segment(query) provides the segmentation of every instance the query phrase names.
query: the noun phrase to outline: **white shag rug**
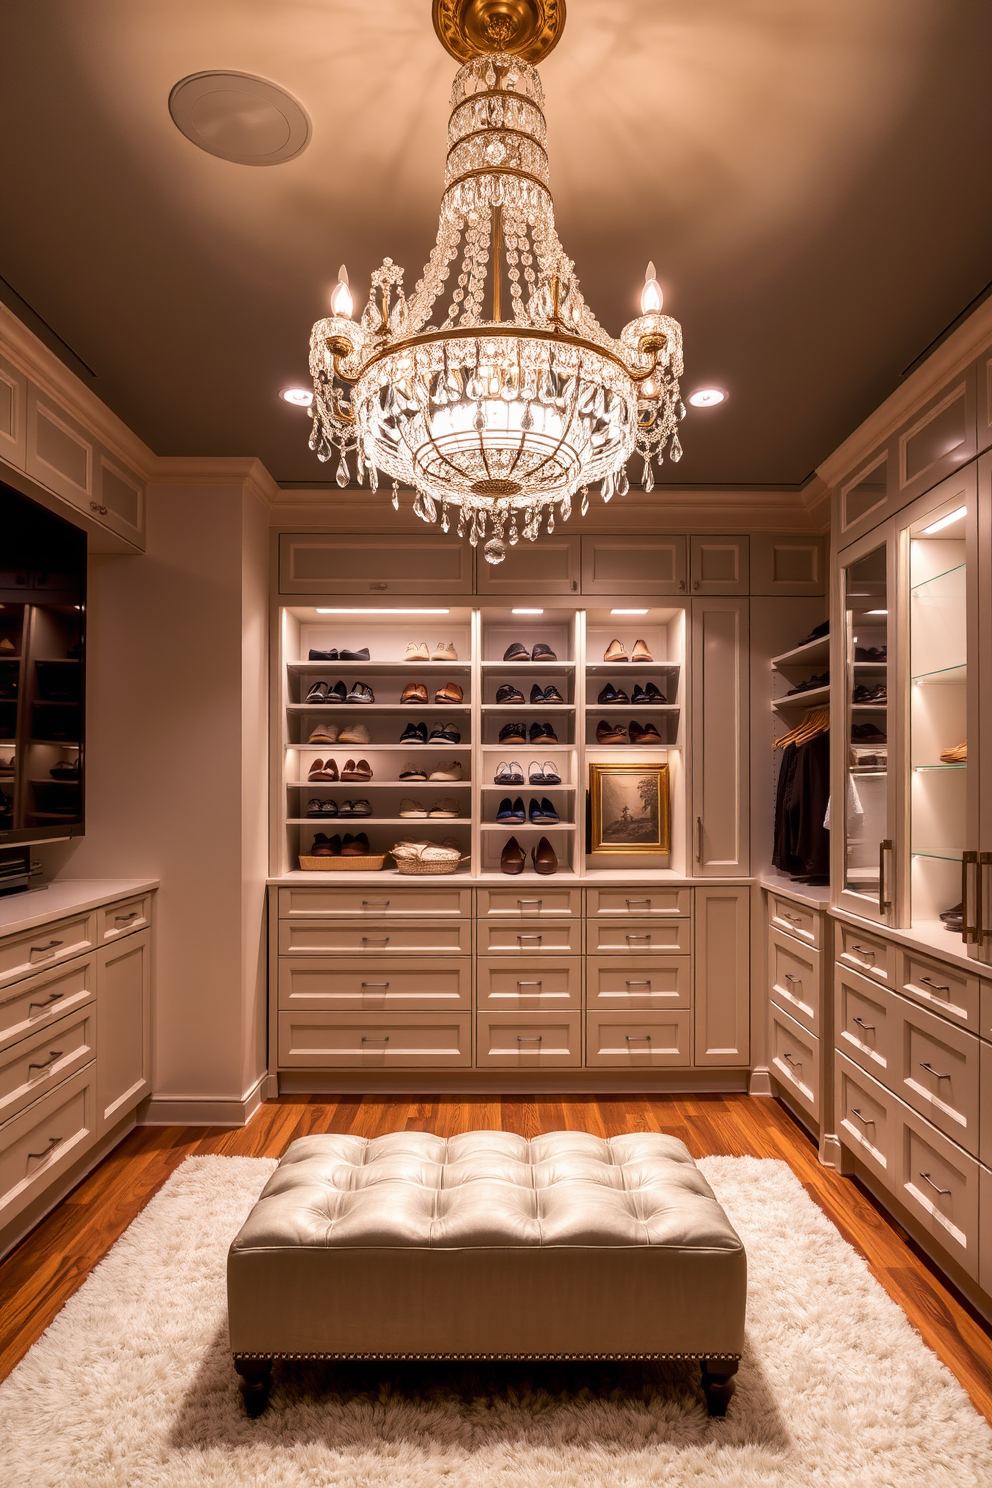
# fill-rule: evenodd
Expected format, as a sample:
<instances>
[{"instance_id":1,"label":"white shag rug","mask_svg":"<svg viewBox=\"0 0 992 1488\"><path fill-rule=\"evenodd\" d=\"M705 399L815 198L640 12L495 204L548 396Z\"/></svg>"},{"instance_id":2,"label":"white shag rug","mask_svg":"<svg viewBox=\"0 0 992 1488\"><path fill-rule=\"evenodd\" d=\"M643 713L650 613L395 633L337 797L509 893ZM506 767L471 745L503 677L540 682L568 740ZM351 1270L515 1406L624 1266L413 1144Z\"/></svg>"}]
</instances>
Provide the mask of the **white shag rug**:
<instances>
[{"instance_id":1,"label":"white shag rug","mask_svg":"<svg viewBox=\"0 0 992 1488\"><path fill-rule=\"evenodd\" d=\"M255 1422L244 1417L226 1342L225 1261L229 1245L275 1164L270 1160L204 1157L187 1159L130 1227L0 1389L0 1484L7 1488L445 1488L830 1488L988 1488L992 1483L992 1430L782 1161L713 1157L699 1163L746 1245L749 1262L747 1346L728 1418L707 1418L695 1369L687 1365L282 1365L267 1413Z\"/></svg>"}]
</instances>

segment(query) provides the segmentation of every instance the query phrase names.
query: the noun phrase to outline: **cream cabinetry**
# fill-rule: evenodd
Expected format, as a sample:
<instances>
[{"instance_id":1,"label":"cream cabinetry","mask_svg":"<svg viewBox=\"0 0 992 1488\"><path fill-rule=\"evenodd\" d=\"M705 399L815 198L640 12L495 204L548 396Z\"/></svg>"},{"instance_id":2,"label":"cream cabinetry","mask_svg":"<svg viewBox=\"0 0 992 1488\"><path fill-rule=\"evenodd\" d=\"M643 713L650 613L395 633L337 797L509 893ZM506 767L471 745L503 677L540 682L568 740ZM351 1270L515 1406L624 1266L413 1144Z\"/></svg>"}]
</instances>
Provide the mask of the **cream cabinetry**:
<instances>
[{"instance_id":1,"label":"cream cabinetry","mask_svg":"<svg viewBox=\"0 0 992 1488\"><path fill-rule=\"evenodd\" d=\"M749 718L748 605L740 600L707 598L693 601L693 682L691 811L694 872L701 876L726 876L746 872L749 861L749 819L746 782L749 774L748 723Z\"/></svg>"},{"instance_id":2,"label":"cream cabinetry","mask_svg":"<svg viewBox=\"0 0 992 1488\"><path fill-rule=\"evenodd\" d=\"M833 1163L837 1157L832 1131L833 1060L831 975L831 925L826 916L829 888L778 884L770 877L763 880L765 908L765 954L768 1030L768 1067L775 1092L817 1139L822 1162Z\"/></svg>"},{"instance_id":3,"label":"cream cabinetry","mask_svg":"<svg viewBox=\"0 0 992 1488\"><path fill-rule=\"evenodd\" d=\"M0 456L19 469L25 469L26 453L26 424L27 378L15 365L0 356Z\"/></svg>"},{"instance_id":4,"label":"cream cabinetry","mask_svg":"<svg viewBox=\"0 0 992 1488\"><path fill-rule=\"evenodd\" d=\"M712 886L694 890L694 1000L693 1063L698 1066L746 1066L750 1058L750 891L746 888Z\"/></svg>"},{"instance_id":5,"label":"cream cabinetry","mask_svg":"<svg viewBox=\"0 0 992 1488\"><path fill-rule=\"evenodd\" d=\"M625 596L684 595L687 589L687 544L684 536L594 536L582 537L582 593L589 595Z\"/></svg>"},{"instance_id":6,"label":"cream cabinetry","mask_svg":"<svg viewBox=\"0 0 992 1488\"><path fill-rule=\"evenodd\" d=\"M750 585L749 564L749 537L740 535L723 537L706 535L690 537L690 590L693 595L737 595L748 594Z\"/></svg>"},{"instance_id":7,"label":"cream cabinetry","mask_svg":"<svg viewBox=\"0 0 992 1488\"><path fill-rule=\"evenodd\" d=\"M0 903L0 1255L79 1177L88 1155L95 1161L150 1090L153 884L142 884L136 895L125 882L108 894L82 880L50 887L52 916L44 915L45 896L26 895ZM109 927L109 942L99 944Z\"/></svg>"}]
</instances>

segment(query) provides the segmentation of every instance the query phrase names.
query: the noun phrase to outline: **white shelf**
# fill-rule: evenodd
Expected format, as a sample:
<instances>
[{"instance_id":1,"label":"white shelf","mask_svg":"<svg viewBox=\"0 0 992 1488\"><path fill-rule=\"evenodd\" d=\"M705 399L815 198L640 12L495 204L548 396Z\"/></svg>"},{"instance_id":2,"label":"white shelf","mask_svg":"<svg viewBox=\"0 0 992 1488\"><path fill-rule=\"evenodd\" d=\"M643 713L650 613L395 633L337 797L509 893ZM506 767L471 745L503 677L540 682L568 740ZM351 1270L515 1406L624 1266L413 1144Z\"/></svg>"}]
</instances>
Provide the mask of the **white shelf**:
<instances>
[{"instance_id":1,"label":"white shelf","mask_svg":"<svg viewBox=\"0 0 992 1488\"><path fill-rule=\"evenodd\" d=\"M374 778L366 781L342 781L298 780L286 782L287 788L310 788L351 790L386 787L396 789L409 790L427 787L446 790L471 787L472 783L471 778L454 781L446 780L386 780Z\"/></svg>"},{"instance_id":2,"label":"white shelf","mask_svg":"<svg viewBox=\"0 0 992 1488\"><path fill-rule=\"evenodd\" d=\"M470 673L471 666L469 661L443 662L409 662L397 661L391 662L370 660L355 662L325 661L292 661L285 663L289 673L319 676L331 672L359 676L364 673L382 676L407 676L412 680L417 680L417 673L444 674Z\"/></svg>"},{"instance_id":3,"label":"white shelf","mask_svg":"<svg viewBox=\"0 0 992 1488\"><path fill-rule=\"evenodd\" d=\"M804 643L771 659L771 666L776 669L790 668L789 669L813 666L818 662L829 660L829 634Z\"/></svg>"},{"instance_id":4,"label":"white shelf","mask_svg":"<svg viewBox=\"0 0 992 1488\"><path fill-rule=\"evenodd\" d=\"M610 674L616 674L620 676L628 675L631 670L642 671L654 670L670 672L680 670L681 666L680 662L656 661L649 662L639 661L633 661L629 659L616 663L587 663L585 669L587 674L603 675Z\"/></svg>"},{"instance_id":5,"label":"white shelf","mask_svg":"<svg viewBox=\"0 0 992 1488\"><path fill-rule=\"evenodd\" d=\"M321 824L342 825L351 830L358 824L369 826L392 825L406 827L416 824L424 824L434 826L471 826L471 820L469 816L449 817L404 817L335 816L330 814L317 817L293 818L286 818L287 825L300 825L313 827Z\"/></svg>"},{"instance_id":6,"label":"white shelf","mask_svg":"<svg viewBox=\"0 0 992 1488\"><path fill-rule=\"evenodd\" d=\"M541 661L537 662L527 661L483 661L479 664L485 670L501 670L513 672L546 672L555 670L574 669L575 663L571 661Z\"/></svg>"},{"instance_id":7,"label":"white shelf","mask_svg":"<svg viewBox=\"0 0 992 1488\"><path fill-rule=\"evenodd\" d=\"M773 700L772 706L776 711L797 706L804 707L819 703L828 702L830 697L830 686L825 686L792 695L784 695Z\"/></svg>"},{"instance_id":8,"label":"white shelf","mask_svg":"<svg viewBox=\"0 0 992 1488\"><path fill-rule=\"evenodd\" d=\"M343 754L356 757L370 751L379 752L385 751L394 752L413 750L447 754L471 751L471 744L455 744L442 741L426 743L399 742L392 744L355 743L347 741L343 744L333 743L302 743L286 742L283 747L289 749L303 749L311 751L316 755Z\"/></svg>"},{"instance_id":9,"label":"white shelf","mask_svg":"<svg viewBox=\"0 0 992 1488\"><path fill-rule=\"evenodd\" d=\"M679 713L681 704L634 703L626 704L587 704L587 716L595 712L622 713L630 714L635 712L642 713L654 712L659 713Z\"/></svg>"},{"instance_id":10,"label":"white shelf","mask_svg":"<svg viewBox=\"0 0 992 1488\"><path fill-rule=\"evenodd\" d=\"M575 744L565 743L554 744L546 741L542 742L536 741L526 741L522 742L508 742L493 744L486 744L479 746L484 753L511 753L515 750L534 751L544 750L557 751L576 748Z\"/></svg>"},{"instance_id":11,"label":"white shelf","mask_svg":"<svg viewBox=\"0 0 992 1488\"><path fill-rule=\"evenodd\" d=\"M551 831L574 831L576 823L567 822L542 823L532 823L528 820L523 822L480 822L481 831L511 833L527 830L544 833Z\"/></svg>"},{"instance_id":12,"label":"white shelf","mask_svg":"<svg viewBox=\"0 0 992 1488\"><path fill-rule=\"evenodd\" d=\"M575 704L568 703L516 704L484 704L480 706L483 713L500 713L514 715L520 713L546 716L546 712L549 708L560 714L575 712Z\"/></svg>"},{"instance_id":13,"label":"white shelf","mask_svg":"<svg viewBox=\"0 0 992 1488\"><path fill-rule=\"evenodd\" d=\"M514 792L520 793L529 792L533 794L540 792L544 794L553 792L562 793L575 791L576 787L568 784L554 785L546 785L542 783L525 782L513 784L506 782L489 784L483 784L481 789L506 796Z\"/></svg>"},{"instance_id":14,"label":"white shelf","mask_svg":"<svg viewBox=\"0 0 992 1488\"><path fill-rule=\"evenodd\" d=\"M418 713L433 713L459 715L468 715L471 711L471 704L401 703L388 704L344 703L337 702L333 704L323 703L288 703L285 708L289 714L318 714L322 715L343 712L356 716L360 713L411 715Z\"/></svg>"}]
</instances>

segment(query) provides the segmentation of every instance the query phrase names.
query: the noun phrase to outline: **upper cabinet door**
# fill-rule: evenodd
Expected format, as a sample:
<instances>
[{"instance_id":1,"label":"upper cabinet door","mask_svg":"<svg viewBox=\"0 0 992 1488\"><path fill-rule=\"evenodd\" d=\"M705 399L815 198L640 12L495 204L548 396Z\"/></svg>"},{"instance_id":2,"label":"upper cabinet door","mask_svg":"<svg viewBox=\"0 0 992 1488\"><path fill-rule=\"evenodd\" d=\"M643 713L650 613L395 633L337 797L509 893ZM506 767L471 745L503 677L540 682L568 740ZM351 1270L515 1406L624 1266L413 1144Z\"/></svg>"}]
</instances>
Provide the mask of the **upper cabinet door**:
<instances>
[{"instance_id":1,"label":"upper cabinet door","mask_svg":"<svg viewBox=\"0 0 992 1488\"><path fill-rule=\"evenodd\" d=\"M495 566L485 561L480 549L477 563L477 593L481 596L533 595L538 596L578 594L581 571L580 540L578 535L567 536L556 534L551 537L543 536L535 543L523 541L507 549L506 560Z\"/></svg>"},{"instance_id":2,"label":"upper cabinet door","mask_svg":"<svg viewBox=\"0 0 992 1488\"><path fill-rule=\"evenodd\" d=\"M973 365L936 395L900 429L896 437L897 483L899 506L930 489L976 453L976 384L975 369Z\"/></svg>"},{"instance_id":3,"label":"upper cabinet door","mask_svg":"<svg viewBox=\"0 0 992 1488\"><path fill-rule=\"evenodd\" d=\"M749 633L747 600L695 599L692 606L692 873L704 877L732 876L749 873L749 820L748 797L749 754Z\"/></svg>"},{"instance_id":4,"label":"upper cabinet door","mask_svg":"<svg viewBox=\"0 0 992 1488\"><path fill-rule=\"evenodd\" d=\"M279 590L281 594L337 595L441 595L472 593L472 548L452 535L385 532L371 535L283 533L280 538Z\"/></svg>"},{"instance_id":5,"label":"upper cabinet door","mask_svg":"<svg viewBox=\"0 0 992 1488\"><path fill-rule=\"evenodd\" d=\"M749 590L749 540L747 536L693 536L690 540L690 590L693 595L718 595L747 594Z\"/></svg>"},{"instance_id":6,"label":"upper cabinet door","mask_svg":"<svg viewBox=\"0 0 992 1488\"><path fill-rule=\"evenodd\" d=\"M977 404L977 448L980 452L992 446L992 349L982 354L976 364Z\"/></svg>"},{"instance_id":7,"label":"upper cabinet door","mask_svg":"<svg viewBox=\"0 0 992 1488\"><path fill-rule=\"evenodd\" d=\"M750 537L750 591L752 595L819 596L826 592L826 561L827 541L825 536L777 535L758 533Z\"/></svg>"},{"instance_id":8,"label":"upper cabinet door","mask_svg":"<svg viewBox=\"0 0 992 1488\"><path fill-rule=\"evenodd\" d=\"M27 378L12 364L0 356L0 456L18 468L24 470L26 458L26 420Z\"/></svg>"},{"instance_id":9,"label":"upper cabinet door","mask_svg":"<svg viewBox=\"0 0 992 1488\"><path fill-rule=\"evenodd\" d=\"M838 546L844 546L880 523L894 506L894 492L895 486L894 461L890 456L890 449L888 445L875 450L866 460L841 482L836 493L835 516Z\"/></svg>"},{"instance_id":10,"label":"upper cabinet door","mask_svg":"<svg viewBox=\"0 0 992 1488\"><path fill-rule=\"evenodd\" d=\"M48 489L67 500L88 515L98 517L99 502L95 491L96 445L93 436L53 399L33 385L28 385L26 471Z\"/></svg>"},{"instance_id":11,"label":"upper cabinet door","mask_svg":"<svg viewBox=\"0 0 992 1488\"><path fill-rule=\"evenodd\" d=\"M585 536L581 539L582 561L582 593L590 595L620 596L676 595L686 593L686 537Z\"/></svg>"},{"instance_id":12,"label":"upper cabinet door","mask_svg":"<svg viewBox=\"0 0 992 1488\"><path fill-rule=\"evenodd\" d=\"M96 452L96 465L94 514L102 524L143 549L145 545L145 487L140 478L104 449L98 448Z\"/></svg>"}]
</instances>

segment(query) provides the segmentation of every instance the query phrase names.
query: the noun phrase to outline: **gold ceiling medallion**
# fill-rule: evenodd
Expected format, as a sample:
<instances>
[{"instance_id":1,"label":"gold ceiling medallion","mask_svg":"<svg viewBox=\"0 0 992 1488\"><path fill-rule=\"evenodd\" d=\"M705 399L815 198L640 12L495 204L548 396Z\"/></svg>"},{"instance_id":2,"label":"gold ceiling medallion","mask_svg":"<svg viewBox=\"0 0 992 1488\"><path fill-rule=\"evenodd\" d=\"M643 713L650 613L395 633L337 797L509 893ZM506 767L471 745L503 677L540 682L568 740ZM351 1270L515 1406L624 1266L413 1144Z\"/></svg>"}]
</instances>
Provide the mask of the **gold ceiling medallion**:
<instances>
[{"instance_id":1,"label":"gold ceiling medallion","mask_svg":"<svg viewBox=\"0 0 992 1488\"><path fill-rule=\"evenodd\" d=\"M565 0L433 0L433 24L438 37L451 56L463 62L485 54L513 54L533 64L541 61L554 47L559 39L565 23Z\"/></svg>"}]
</instances>

